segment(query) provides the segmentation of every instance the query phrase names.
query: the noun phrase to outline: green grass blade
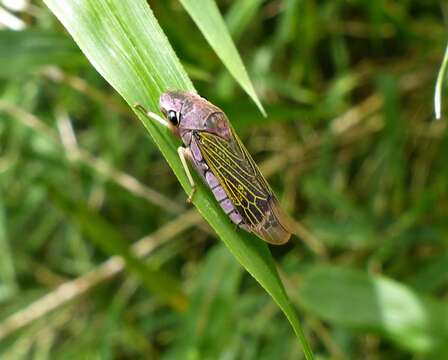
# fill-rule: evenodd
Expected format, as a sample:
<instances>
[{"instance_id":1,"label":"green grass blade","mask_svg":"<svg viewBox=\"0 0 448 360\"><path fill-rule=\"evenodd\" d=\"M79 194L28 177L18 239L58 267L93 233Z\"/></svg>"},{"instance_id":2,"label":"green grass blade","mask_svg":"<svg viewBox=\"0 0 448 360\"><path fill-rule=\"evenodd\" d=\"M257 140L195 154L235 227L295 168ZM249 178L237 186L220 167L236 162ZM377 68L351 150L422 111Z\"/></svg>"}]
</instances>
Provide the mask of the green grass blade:
<instances>
[{"instance_id":1,"label":"green grass blade","mask_svg":"<svg viewBox=\"0 0 448 360\"><path fill-rule=\"evenodd\" d=\"M145 1L141 0L126 2L119 0L87 0L80 2L74 2L70 0L45 0L46 4L65 26L90 61L105 79L118 91L129 104L140 103L153 110L157 110L160 93L169 89L195 90L175 55L170 45ZM233 254L244 267L263 287L272 297L290 321L303 347L307 359L312 359L313 355L303 333L295 310L291 304L277 273L274 262L266 244L249 234L236 230L200 179L196 177L198 188L194 203L200 212L211 225ZM141 116L142 121L186 191L191 190L176 151L179 144L167 130Z\"/></svg>"},{"instance_id":2,"label":"green grass blade","mask_svg":"<svg viewBox=\"0 0 448 360\"><path fill-rule=\"evenodd\" d=\"M437 78L434 99L435 113L436 119L440 119L442 116L442 99L443 85L446 74L448 67L448 46L447 44L444 57Z\"/></svg>"},{"instance_id":3,"label":"green grass blade","mask_svg":"<svg viewBox=\"0 0 448 360\"><path fill-rule=\"evenodd\" d=\"M227 26L234 39L239 39L244 32L246 28L250 21L254 20L255 15L261 6L262 4L262 0L241 0L233 3L225 18Z\"/></svg>"},{"instance_id":4,"label":"green grass blade","mask_svg":"<svg viewBox=\"0 0 448 360\"><path fill-rule=\"evenodd\" d=\"M65 26L88 59L96 69L131 105L137 102L150 105L152 109L158 108L158 97L162 91L170 88L194 91L193 86L168 43L166 38L157 23L151 11L144 1L135 1L129 6L128 2L118 1L101 1L87 0L79 2L46 0L46 4Z\"/></svg>"},{"instance_id":5,"label":"green grass blade","mask_svg":"<svg viewBox=\"0 0 448 360\"><path fill-rule=\"evenodd\" d=\"M214 0L180 0L180 1L200 30L210 45L235 79L257 105L264 116L265 111L257 95L236 47L227 28L224 20Z\"/></svg>"}]
</instances>

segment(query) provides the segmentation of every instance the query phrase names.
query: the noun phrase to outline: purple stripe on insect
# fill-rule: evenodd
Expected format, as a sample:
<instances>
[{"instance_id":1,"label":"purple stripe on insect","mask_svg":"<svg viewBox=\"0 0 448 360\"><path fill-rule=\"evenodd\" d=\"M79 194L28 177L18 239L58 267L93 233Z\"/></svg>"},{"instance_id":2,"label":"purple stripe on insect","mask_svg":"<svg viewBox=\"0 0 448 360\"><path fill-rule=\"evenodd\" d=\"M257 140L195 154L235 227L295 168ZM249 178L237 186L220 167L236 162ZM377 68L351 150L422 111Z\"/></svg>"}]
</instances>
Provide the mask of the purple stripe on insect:
<instances>
[{"instance_id":1,"label":"purple stripe on insect","mask_svg":"<svg viewBox=\"0 0 448 360\"><path fill-rule=\"evenodd\" d=\"M192 138L192 140L190 144L190 147L193 158L198 162L202 161L202 155L197 143L196 139Z\"/></svg>"},{"instance_id":2,"label":"purple stripe on insect","mask_svg":"<svg viewBox=\"0 0 448 360\"><path fill-rule=\"evenodd\" d=\"M243 221L242 217L239 213L235 211L236 212L231 213L229 216L233 223L237 224L238 225Z\"/></svg>"},{"instance_id":3,"label":"purple stripe on insect","mask_svg":"<svg viewBox=\"0 0 448 360\"><path fill-rule=\"evenodd\" d=\"M227 196L227 195L223 188L221 186L217 186L213 191L215 197L217 201L220 201L228 197Z\"/></svg>"},{"instance_id":4,"label":"purple stripe on insect","mask_svg":"<svg viewBox=\"0 0 448 360\"><path fill-rule=\"evenodd\" d=\"M213 174L211 171L207 171L209 172L206 172L205 176L207 184L209 185L211 189L213 189L219 185L219 183L217 179Z\"/></svg>"},{"instance_id":5,"label":"purple stripe on insect","mask_svg":"<svg viewBox=\"0 0 448 360\"><path fill-rule=\"evenodd\" d=\"M234 206L230 200L228 198L221 202L220 203L220 204L225 213L228 214L234 210L235 209Z\"/></svg>"}]
</instances>

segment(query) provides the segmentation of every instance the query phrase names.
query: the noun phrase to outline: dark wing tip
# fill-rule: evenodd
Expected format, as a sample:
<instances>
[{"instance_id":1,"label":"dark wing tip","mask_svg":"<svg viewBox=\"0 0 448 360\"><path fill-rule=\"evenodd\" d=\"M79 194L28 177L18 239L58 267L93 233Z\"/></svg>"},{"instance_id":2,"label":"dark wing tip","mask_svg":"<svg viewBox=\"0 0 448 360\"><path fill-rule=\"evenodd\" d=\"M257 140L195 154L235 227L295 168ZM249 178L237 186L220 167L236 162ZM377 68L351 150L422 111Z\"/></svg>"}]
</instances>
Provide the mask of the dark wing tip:
<instances>
[{"instance_id":1,"label":"dark wing tip","mask_svg":"<svg viewBox=\"0 0 448 360\"><path fill-rule=\"evenodd\" d=\"M282 245L286 243L287 243L291 236L291 233L285 231L282 227L278 225L273 225L275 226L272 226L268 229L261 228L261 229L255 231L255 233L265 241L273 245Z\"/></svg>"},{"instance_id":2,"label":"dark wing tip","mask_svg":"<svg viewBox=\"0 0 448 360\"><path fill-rule=\"evenodd\" d=\"M274 197L271 201L270 206L271 210L281 226L284 230L292 234L295 233L295 225L293 221L289 216L282 208L278 202Z\"/></svg>"},{"instance_id":3,"label":"dark wing tip","mask_svg":"<svg viewBox=\"0 0 448 360\"><path fill-rule=\"evenodd\" d=\"M291 236L291 234L294 234L294 225L292 221L289 217L283 210L280 206L277 200L274 198L270 200L269 206L271 213L276 221L268 223L267 220L260 224L261 225L252 231L265 241L271 244L277 245L281 245L287 243Z\"/></svg>"}]
</instances>

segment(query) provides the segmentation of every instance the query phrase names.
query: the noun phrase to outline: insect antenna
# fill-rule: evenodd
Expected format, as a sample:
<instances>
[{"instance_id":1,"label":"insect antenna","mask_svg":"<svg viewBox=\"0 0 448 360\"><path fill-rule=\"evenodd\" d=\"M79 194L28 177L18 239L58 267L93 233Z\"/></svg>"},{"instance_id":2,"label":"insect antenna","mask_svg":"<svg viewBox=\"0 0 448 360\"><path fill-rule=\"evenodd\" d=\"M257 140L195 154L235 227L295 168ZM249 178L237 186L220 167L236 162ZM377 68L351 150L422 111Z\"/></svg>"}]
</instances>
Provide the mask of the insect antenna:
<instances>
[{"instance_id":1,"label":"insect antenna","mask_svg":"<svg viewBox=\"0 0 448 360\"><path fill-rule=\"evenodd\" d=\"M149 118L156 121L162 125L166 127L169 127L167 121L165 120L157 114L153 112L149 111L142 106L142 105L138 103L133 105L134 108L139 111L144 115Z\"/></svg>"}]
</instances>

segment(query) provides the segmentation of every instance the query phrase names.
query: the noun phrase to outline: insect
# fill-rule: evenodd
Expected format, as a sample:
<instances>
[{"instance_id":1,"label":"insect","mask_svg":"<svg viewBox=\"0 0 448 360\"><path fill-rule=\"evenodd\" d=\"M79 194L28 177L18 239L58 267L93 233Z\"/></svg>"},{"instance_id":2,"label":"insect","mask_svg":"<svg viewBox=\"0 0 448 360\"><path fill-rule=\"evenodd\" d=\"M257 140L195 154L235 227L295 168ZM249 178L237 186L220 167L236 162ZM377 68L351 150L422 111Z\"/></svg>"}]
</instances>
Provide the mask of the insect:
<instances>
[{"instance_id":1,"label":"insect","mask_svg":"<svg viewBox=\"0 0 448 360\"><path fill-rule=\"evenodd\" d=\"M282 244L287 242L293 232L292 222L281 208L273 192L252 158L237 135L223 111L205 99L194 93L177 91L169 91L160 96L160 109L166 120L154 113L146 110L139 104L135 105L136 109L143 112L149 117L170 128L172 132L182 140L184 147L180 146L177 151L192 188L192 192L186 202L191 202L196 190L196 186L187 163L187 158L211 190L223 210L237 226L256 235L267 242L273 244Z\"/></svg>"}]
</instances>

